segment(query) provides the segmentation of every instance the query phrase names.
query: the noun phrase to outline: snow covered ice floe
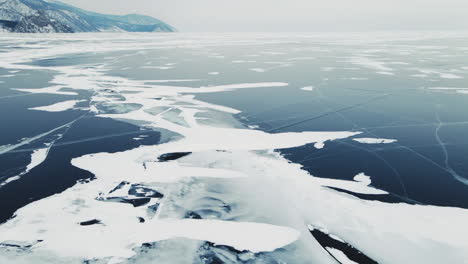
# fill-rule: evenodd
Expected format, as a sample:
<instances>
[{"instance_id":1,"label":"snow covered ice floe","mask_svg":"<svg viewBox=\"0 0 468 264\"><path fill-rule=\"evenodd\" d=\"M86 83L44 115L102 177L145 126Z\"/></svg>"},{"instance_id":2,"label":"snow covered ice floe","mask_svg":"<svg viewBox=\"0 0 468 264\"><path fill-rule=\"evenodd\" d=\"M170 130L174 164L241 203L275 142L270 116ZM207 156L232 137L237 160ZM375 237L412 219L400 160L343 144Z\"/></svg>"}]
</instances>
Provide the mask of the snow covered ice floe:
<instances>
[{"instance_id":1,"label":"snow covered ice floe","mask_svg":"<svg viewBox=\"0 0 468 264\"><path fill-rule=\"evenodd\" d=\"M4 186L7 184L20 179L21 177L30 171L34 168L43 163L47 157L49 150L49 148L40 148L42 149L37 149L32 151L31 156L31 160L29 164L27 165L25 170L18 175L10 177L4 181L0 183L0 187Z\"/></svg>"},{"instance_id":2,"label":"snow covered ice floe","mask_svg":"<svg viewBox=\"0 0 468 264\"><path fill-rule=\"evenodd\" d=\"M362 173L355 176L353 181L340 180L334 179L320 178L316 178L316 181L321 185L327 187L331 187L345 190L350 191L356 193L364 194L379 195L388 194L388 192L369 186L371 184L371 180L369 176L367 176L363 173Z\"/></svg>"},{"instance_id":3,"label":"snow covered ice floe","mask_svg":"<svg viewBox=\"0 0 468 264\"><path fill-rule=\"evenodd\" d=\"M74 109L76 105L77 104L84 101L85 100L70 100L68 101L61 102L51 105L38 107L30 108L28 109L31 110L43 111L52 112L59 112Z\"/></svg>"},{"instance_id":4,"label":"snow covered ice floe","mask_svg":"<svg viewBox=\"0 0 468 264\"><path fill-rule=\"evenodd\" d=\"M42 88L28 89L21 89L23 88L13 89L15 90L23 92L40 94L45 93L51 94L66 95L78 95L76 92L62 91L63 86L53 86L49 87Z\"/></svg>"}]
</instances>

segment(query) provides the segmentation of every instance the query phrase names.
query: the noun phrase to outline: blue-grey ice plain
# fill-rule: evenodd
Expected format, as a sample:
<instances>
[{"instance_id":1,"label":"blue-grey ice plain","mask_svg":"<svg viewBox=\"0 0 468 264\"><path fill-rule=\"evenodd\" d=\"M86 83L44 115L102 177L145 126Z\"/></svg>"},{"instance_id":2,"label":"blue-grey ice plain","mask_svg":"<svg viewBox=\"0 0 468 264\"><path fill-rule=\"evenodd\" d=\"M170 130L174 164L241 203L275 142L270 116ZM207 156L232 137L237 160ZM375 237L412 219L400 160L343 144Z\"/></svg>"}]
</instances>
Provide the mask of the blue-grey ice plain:
<instances>
[{"instance_id":1,"label":"blue-grey ice plain","mask_svg":"<svg viewBox=\"0 0 468 264\"><path fill-rule=\"evenodd\" d=\"M0 130L0 194L2 211L12 211L0 226L0 263L266 263L393 263L468 263L468 139L468 38L464 34L453 32L408 32L404 33L210 34L145 34L131 33L28 35L0 34ZM109 123L129 130L93 134L105 127ZM62 160L73 149L78 155ZM85 144L96 151L84 154Z\"/></svg>"}]
</instances>

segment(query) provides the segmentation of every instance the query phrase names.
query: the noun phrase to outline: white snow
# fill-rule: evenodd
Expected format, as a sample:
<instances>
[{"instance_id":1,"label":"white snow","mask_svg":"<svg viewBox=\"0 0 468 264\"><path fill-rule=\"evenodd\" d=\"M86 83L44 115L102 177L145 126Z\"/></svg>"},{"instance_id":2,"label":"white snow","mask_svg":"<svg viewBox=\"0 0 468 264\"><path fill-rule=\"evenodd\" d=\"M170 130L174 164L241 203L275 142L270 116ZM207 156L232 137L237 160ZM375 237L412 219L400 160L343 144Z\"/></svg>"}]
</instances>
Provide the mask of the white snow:
<instances>
[{"instance_id":1,"label":"white snow","mask_svg":"<svg viewBox=\"0 0 468 264\"><path fill-rule=\"evenodd\" d=\"M39 107L29 108L29 110L43 111L52 112L59 112L74 109L75 105L79 103L85 101L83 100L70 100L68 101L60 102L58 103L46 106Z\"/></svg>"},{"instance_id":2,"label":"white snow","mask_svg":"<svg viewBox=\"0 0 468 264\"><path fill-rule=\"evenodd\" d=\"M383 75L389 75L391 76L396 75L392 72L387 72L381 71L376 73Z\"/></svg>"},{"instance_id":3,"label":"white snow","mask_svg":"<svg viewBox=\"0 0 468 264\"><path fill-rule=\"evenodd\" d=\"M29 172L34 168L41 164L46 160L49 150L49 148L40 148L42 149L37 149L32 152L31 156L31 160L30 162L27 166L25 170L18 175L11 177L10 177L1 183L0 182L0 187L2 187L6 185L7 184L20 179L21 177Z\"/></svg>"},{"instance_id":4,"label":"white snow","mask_svg":"<svg viewBox=\"0 0 468 264\"><path fill-rule=\"evenodd\" d=\"M268 55L283 55L287 54L283 52L269 51L263 51L265 52L260 52L260 53Z\"/></svg>"},{"instance_id":5,"label":"white snow","mask_svg":"<svg viewBox=\"0 0 468 264\"><path fill-rule=\"evenodd\" d=\"M232 63L256 63L256 61L252 60L236 60L232 61Z\"/></svg>"},{"instance_id":6,"label":"white snow","mask_svg":"<svg viewBox=\"0 0 468 264\"><path fill-rule=\"evenodd\" d=\"M443 79L463 79L463 77L449 72L444 71L444 72L438 70L422 68L415 68L416 71L420 72L420 74L414 74L410 76L419 77L423 77L438 76Z\"/></svg>"},{"instance_id":7,"label":"white snow","mask_svg":"<svg viewBox=\"0 0 468 264\"><path fill-rule=\"evenodd\" d=\"M144 82L153 83L161 83L178 82L196 82L201 80L199 79L174 79L170 80L148 80Z\"/></svg>"},{"instance_id":8,"label":"white snow","mask_svg":"<svg viewBox=\"0 0 468 264\"><path fill-rule=\"evenodd\" d=\"M334 70L337 68L333 67L321 67L321 71L329 72Z\"/></svg>"},{"instance_id":9,"label":"white snow","mask_svg":"<svg viewBox=\"0 0 468 264\"><path fill-rule=\"evenodd\" d=\"M314 89L314 87L312 86L308 86L301 88L301 90L308 91L313 91Z\"/></svg>"},{"instance_id":10,"label":"white snow","mask_svg":"<svg viewBox=\"0 0 468 264\"><path fill-rule=\"evenodd\" d=\"M46 93L64 95L79 95L75 92L70 92L62 91L60 90L64 87L60 86L52 86L50 87L41 88L31 89L13 89L19 91L31 93Z\"/></svg>"},{"instance_id":11,"label":"white snow","mask_svg":"<svg viewBox=\"0 0 468 264\"><path fill-rule=\"evenodd\" d=\"M266 71L265 69L261 68L251 68L253 69L249 69L252 71L262 73Z\"/></svg>"},{"instance_id":12,"label":"white snow","mask_svg":"<svg viewBox=\"0 0 468 264\"><path fill-rule=\"evenodd\" d=\"M292 61L308 60L314 60L317 58L313 57L293 57L295 58L290 58L287 60Z\"/></svg>"},{"instance_id":13,"label":"white snow","mask_svg":"<svg viewBox=\"0 0 468 264\"><path fill-rule=\"evenodd\" d=\"M461 77L461 76L449 73L441 73L440 76L441 78L448 79L463 79L463 77Z\"/></svg>"},{"instance_id":14,"label":"white snow","mask_svg":"<svg viewBox=\"0 0 468 264\"><path fill-rule=\"evenodd\" d=\"M31 155L31 161L28 165L26 169L26 172L28 172L39 165L43 162L44 162L47 157L49 150L49 148L44 148L40 149L35 149Z\"/></svg>"},{"instance_id":15,"label":"white snow","mask_svg":"<svg viewBox=\"0 0 468 264\"><path fill-rule=\"evenodd\" d=\"M165 70L172 69L175 67L169 66L143 66L139 68L148 69L156 69Z\"/></svg>"},{"instance_id":16,"label":"white snow","mask_svg":"<svg viewBox=\"0 0 468 264\"><path fill-rule=\"evenodd\" d=\"M6 179L6 180L1 183L0 182L0 187L2 187L6 185L7 184L20 179L22 177L19 175L11 177L10 177Z\"/></svg>"},{"instance_id":17,"label":"white snow","mask_svg":"<svg viewBox=\"0 0 468 264\"><path fill-rule=\"evenodd\" d=\"M353 140L360 143L367 144L388 144L397 142L398 141L394 139L376 138L354 138Z\"/></svg>"},{"instance_id":18,"label":"white snow","mask_svg":"<svg viewBox=\"0 0 468 264\"><path fill-rule=\"evenodd\" d=\"M380 195L389 194L382 190L377 189L368 185L372 184L370 177L362 173L355 176L353 181L340 180L324 178L315 178L315 181L320 185L326 187L332 187L347 190L356 193L365 194Z\"/></svg>"}]
</instances>

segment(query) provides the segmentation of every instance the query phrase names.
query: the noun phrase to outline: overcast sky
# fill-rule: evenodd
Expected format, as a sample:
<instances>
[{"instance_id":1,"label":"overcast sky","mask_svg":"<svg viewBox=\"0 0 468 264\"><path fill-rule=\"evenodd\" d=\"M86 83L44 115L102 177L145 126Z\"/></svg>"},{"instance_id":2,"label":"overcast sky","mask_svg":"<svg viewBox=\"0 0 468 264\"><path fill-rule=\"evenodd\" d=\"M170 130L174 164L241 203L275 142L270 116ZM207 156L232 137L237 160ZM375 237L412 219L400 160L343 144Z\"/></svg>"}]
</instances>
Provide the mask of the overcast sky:
<instances>
[{"instance_id":1,"label":"overcast sky","mask_svg":"<svg viewBox=\"0 0 468 264\"><path fill-rule=\"evenodd\" d=\"M254 31L343 31L394 30L409 30L413 29L436 30L442 29L459 30L468 30L468 0L175 0L61 0L88 10L112 14L121 14L136 13L149 15L160 19L185 32L231 32Z\"/></svg>"}]
</instances>

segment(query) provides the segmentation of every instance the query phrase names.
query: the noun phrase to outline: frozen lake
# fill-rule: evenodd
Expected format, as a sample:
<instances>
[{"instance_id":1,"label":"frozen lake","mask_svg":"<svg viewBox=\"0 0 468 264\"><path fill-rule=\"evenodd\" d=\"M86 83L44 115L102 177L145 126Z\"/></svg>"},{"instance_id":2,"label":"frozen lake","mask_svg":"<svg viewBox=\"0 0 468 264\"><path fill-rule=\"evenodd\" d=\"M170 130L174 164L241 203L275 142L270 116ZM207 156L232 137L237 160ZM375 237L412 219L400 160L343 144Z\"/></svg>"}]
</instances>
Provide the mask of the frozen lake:
<instances>
[{"instance_id":1,"label":"frozen lake","mask_svg":"<svg viewBox=\"0 0 468 264\"><path fill-rule=\"evenodd\" d=\"M284 263L462 263L468 259L468 136L468 36L455 32L408 32L404 33L288 34L107 34L36 35L0 34L0 224L0 263L7 263Z\"/></svg>"}]
</instances>

